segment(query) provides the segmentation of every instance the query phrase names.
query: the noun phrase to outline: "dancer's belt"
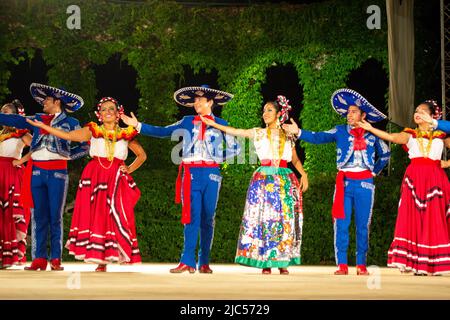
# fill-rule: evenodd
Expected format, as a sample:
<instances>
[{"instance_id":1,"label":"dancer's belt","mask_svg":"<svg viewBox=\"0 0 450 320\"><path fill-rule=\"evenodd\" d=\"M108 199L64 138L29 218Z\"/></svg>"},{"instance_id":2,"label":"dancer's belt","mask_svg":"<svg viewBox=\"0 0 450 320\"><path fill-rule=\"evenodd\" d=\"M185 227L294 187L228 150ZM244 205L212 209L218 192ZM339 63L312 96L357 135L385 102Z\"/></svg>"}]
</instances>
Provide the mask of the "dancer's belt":
<instances>
[{"instance_id":1,"label":"dancer's belt","mask_svg":"<svg viewBox=\"0 0 450 320\"><path fill-rule=\"evenodd\" d=\"M433 160L429 158L421 157L417 157L419 158L412 158L411 160L411 164L428 165L436 165L440 167L440 160Z\"/></svg>"},{"instance_id":2,"label":"dancer's belt","mask_svg":"<svg viewBox=\"0 0 450 320\"><path fill-rule=\"evenodd\" d=\"M31 181L33 166L41 169L48 170L63 170L67 169L67 160L60 160L38 161L34 161L31 159L27 161L27 165L24 172L22 190L20 200L21 205L25 208L33 208L34 206L31 190Z\"/></svg>"},{"instance_id":3,"label":"dancer's belt","mask_svg":"<svg viewBox=\"0 0 450 320\"><path fill-rule=\"evenodd\" d=\"M264 159L262 160L261 161L261 166L279 167L283 168L287 168L287 161L285 160L280 160L278 164L276 160Z\"/></svg>"},{"instance_id":4,"label":"dancer's belt","mask_svg":"<svg viewBox=\"0 0 450 320\"><path fill-rule=\"evenodd\" d=\"M10 157L1 157L0 155L0 162L11 162L15 160L16 160L16 158Z\"/></svg>"},{"instance_id":5,"label":"dancer's belt","mask_svg":"<svg viewBox=\"0 0 450 320\"><path fill-rule=\"evenodd\" d=\"M365 170L360 172L352 172L338 171L336 178L336 188L333 206L332 207L332 214L333 218L337 219L341 219L345 218L344 203L344 179L346 178L356 180L363 180L373 178L372 172L369 170Z\"/></svg>"},{"instance_id":6,"label":"dancer's belt","mask_svg":"<svg viewBox=\"0 0 450 320\"><path fill-rule=\"evenodd\" d=\"M176 186L175 203L181 203L181 193L183 197L182 206L182 210L181 223L185 224L189 224L191 221L191 202L190 204L191 196L191 181L190 168L217 168L220 166L218 164L212 161L198 161L190 163L191 162L182 162L179 167L177 180L176 181ZM183 190L183 192L180 191Z\"/></svg>"}]
</instances>

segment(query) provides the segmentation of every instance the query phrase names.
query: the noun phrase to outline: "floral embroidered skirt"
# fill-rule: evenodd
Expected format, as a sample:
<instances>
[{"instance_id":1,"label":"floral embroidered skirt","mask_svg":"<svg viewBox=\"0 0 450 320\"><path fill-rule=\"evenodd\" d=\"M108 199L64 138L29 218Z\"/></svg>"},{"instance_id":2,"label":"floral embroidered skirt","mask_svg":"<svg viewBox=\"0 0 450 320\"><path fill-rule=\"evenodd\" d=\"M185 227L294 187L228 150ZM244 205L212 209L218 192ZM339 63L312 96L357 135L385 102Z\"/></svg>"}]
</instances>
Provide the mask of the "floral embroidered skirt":
<instances>
[{"instance_id":1,"label":"floral embroidered skirt","mask_svg":"<svg viewBox=\"0 0 450 320\"><path fill-rule=\"evenodd\" d=\"M302 194L298 180L294 173L288 168L266 167L259 167L254 173L249 186L239 236L235 262L240 264L258 268L285 268L291 265L297 265L301 263L300 251L301 247L303 215L302 210Z\"/></svg>"}]
</instances>

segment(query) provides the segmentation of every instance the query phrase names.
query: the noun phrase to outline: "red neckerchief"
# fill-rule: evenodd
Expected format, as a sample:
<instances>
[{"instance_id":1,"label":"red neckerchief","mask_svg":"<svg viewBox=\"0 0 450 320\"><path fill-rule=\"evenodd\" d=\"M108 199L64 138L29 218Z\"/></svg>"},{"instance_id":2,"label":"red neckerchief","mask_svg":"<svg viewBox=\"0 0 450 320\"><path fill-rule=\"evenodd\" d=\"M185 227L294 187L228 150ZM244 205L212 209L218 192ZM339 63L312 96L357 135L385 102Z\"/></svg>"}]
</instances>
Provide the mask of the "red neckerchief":
<instances>
[{"instance_id":1,"label":"red neckerchief","mask_svg":"<svg viewBox=\"0 0 450 320\"><path fill-rule=\"evenodd\" d=\"M353 137L354 135L354 145L353 150L365 150L367 146L364 137L365 130L363 128L359 127L358 128L354 128L350 130L350 133Z\"/></svg>"},{"instance_id":2,"label":"red neckerchief","mask_svg":"<svg viewBox=\"0 0 450 320\"><path fill-rule=\"evenodd\" d=\"M51 121L53 120L55 116L54 114L49 114L51 115L41 115L42 122L45 124L50 126ZM46 130L42 129L40 129L40 134L45 135L49 134Z\"/></svg>"},{"instance_id":3,"label":"red neckerchief","mask_svg":"<svg viewBox=\"0 0 450 320\"><path fill-rule=\"evenodd\" d=\"M200 140L204 140L204 137L206 129L206 125L205 123L201 121L201 119L199 115L198 115L194 117L193 123L195 126L199 122L201 123L200 130L198 138ZM213 117L209 115L207 115L202 117L209 119L213 121L215 121Z\"/></svg>"}]
</instances>

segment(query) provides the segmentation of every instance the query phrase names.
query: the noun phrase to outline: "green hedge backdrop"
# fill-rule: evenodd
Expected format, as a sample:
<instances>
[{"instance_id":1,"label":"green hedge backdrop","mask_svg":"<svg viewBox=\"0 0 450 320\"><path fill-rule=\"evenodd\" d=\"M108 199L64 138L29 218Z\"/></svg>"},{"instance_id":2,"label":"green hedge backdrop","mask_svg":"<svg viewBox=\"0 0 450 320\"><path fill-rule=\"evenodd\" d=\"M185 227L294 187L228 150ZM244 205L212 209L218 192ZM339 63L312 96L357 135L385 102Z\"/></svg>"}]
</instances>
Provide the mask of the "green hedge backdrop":
<instances>
[{"instance_id":1,"label":"green hedge backdrop","mask_svg":"<svg viewBox=\"0 0 450 320\"><path fill-rule=\"evenodd\" d=\"M220 88L233 93L236 97L222 110L222 115L232 126L244 128L259 126L263 101L260 87L266 82L266 69L274 65L294 65L303 91L300 118L303 127L312 130L326 130L343 121L331 109L329 99L333 91L346 85L349 74L369 59L378 60L388 74L387 47L387 25L384 0L330 1L307 5L271 4L240 7L186 7L171 1L149 1L138 4L104 1L76 0L81 10L81 30L68 30L66 9L74 0L7 0L0 3L0 28L2 40L0 44L0 98L4 99L9 94L8 81L11 76L11 65L31 59L39 49L49 69L47 74L50 85L61 86L84 97L86 107L76 114L82 123L95 119L92 109L97 91L93 66L105 64L111 56L117 54L137 71L137 87L140 93L139 120L158 125L167 125L176 121L177 107L172 98L173 91L180 85L173 80L183 76L183 66L190 66L195 72L217 70ZM134 175L142 194L136 209L138 238L144 261L177 262L184 242L180 220L180 207L173 203L177 166L171 163L170 153L176 142L145 137L138 138L148 152L148 160ZM304 196L304 230L302 252L303 264L334 264L334 255L332 222L330 213L335 173L335 145L302 145L306 153L305 167L309 174L310 188ZM212 262L233 262L247 186L255 166L235 164L223 168L224 179L217 210ZM368 264L385 265L388 248L393 235L400 183L407 161L405 153L394 145L390 176L383 175L376 179L376 199L371 230ZM381 8L381 29L368 30L366 8L374 3ZM71 182L68 203L73 200L81 170L87 159L71 163ZM428 77L426 52L417 49L417 59L423 59L417 68L418 76ZM417 46L426 39L425 30L417 27ZM352 238L349 255L350 263L354 262L354 225L352 225ZM426 84L417 86L419 98L427 97ZM65 214L65 236L67 236L71 215ZM71 260L65 249L65 260Z\"/></svg>"}]
</instances>

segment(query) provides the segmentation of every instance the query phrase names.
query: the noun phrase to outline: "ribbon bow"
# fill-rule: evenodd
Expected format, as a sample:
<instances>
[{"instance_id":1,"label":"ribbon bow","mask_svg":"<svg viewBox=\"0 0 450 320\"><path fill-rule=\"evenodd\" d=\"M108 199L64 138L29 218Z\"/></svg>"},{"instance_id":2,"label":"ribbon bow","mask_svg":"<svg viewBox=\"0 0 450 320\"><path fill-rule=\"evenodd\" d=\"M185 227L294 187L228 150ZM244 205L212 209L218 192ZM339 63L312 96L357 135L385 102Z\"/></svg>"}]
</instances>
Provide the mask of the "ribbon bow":
<instances>
[{"instance_id":1,"label":"ribbon bow","mask_svg":"<svg viewBox=\"0 0 450 320\"><path fill-rule=\"evenodd\" d=\"M359 127L358 128L354 128L350 130L350 133L353 137L354 135L354 145L353 150L365 150L367 146L364 137L365 130L363 128Z\"/></svg>"},{"instance_id":2,"label":"ribbon bow","mask_svg":"<svg viewBox=\"0 0 450 320\"><path fill-rule=\"evenodd\" d=\"M41 119L43 123L49 126L50 126L52 120L53 120L55 116L54 114L51 114L47 115L41 115ZM48 135L49 134L46 130L42 129L40 129L40 134L44 135Z\"/></svg>"},{"instance_id":3,"label":"ribbon bow","mask_svg":"<svg viewBox=\"0 0 450 320\"><path fill-rule=\"evenodd\" d=\"M198 139L200 140L204 140L204 137L206 129L206 125L201 119L199 115L198 115L194 117L193 124L196 125L200 122L201 125L200 128ZM202 117L209 119L213 121L215 121L213 117L209 115L207 115Z\"/></svg>"}]
</instances>

